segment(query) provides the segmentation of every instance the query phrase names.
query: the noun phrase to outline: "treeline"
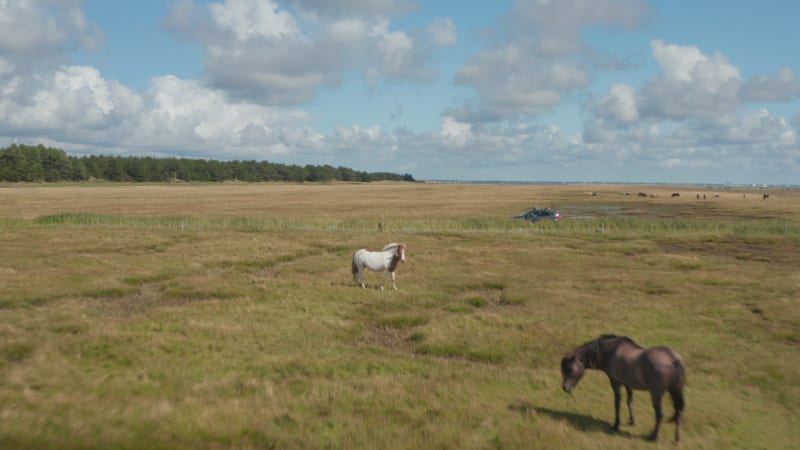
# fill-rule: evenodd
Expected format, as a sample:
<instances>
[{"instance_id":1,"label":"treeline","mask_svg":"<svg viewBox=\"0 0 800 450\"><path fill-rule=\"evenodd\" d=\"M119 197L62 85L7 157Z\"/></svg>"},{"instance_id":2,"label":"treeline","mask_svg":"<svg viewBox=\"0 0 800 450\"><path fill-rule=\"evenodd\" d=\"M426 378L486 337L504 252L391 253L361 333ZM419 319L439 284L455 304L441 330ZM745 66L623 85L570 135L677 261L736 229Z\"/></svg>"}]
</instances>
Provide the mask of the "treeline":
<instances>
[{"instance_id":1,"label":"treeline","mask_svg":"<svg viewBox=\"0 0 800 450\"><path fill-rule=\"evenodd\" d=\"M365 172L342 167L308 165L303 166L251 161L224 161L180 158L128 157L112 156L89 156L77 157L68 155L62 150L41 145L33 146L13 144L7 148L0 148L0 180L16 182L22 181L37 182L77 181L98 180L128 182L203 181L218 182L232 180L250 182L273 181L303 182L338 181L349 181L366 182L386 180L401 181L415 181L410 174L399 174L384 172Z\"/></svg>"}]
</instances>

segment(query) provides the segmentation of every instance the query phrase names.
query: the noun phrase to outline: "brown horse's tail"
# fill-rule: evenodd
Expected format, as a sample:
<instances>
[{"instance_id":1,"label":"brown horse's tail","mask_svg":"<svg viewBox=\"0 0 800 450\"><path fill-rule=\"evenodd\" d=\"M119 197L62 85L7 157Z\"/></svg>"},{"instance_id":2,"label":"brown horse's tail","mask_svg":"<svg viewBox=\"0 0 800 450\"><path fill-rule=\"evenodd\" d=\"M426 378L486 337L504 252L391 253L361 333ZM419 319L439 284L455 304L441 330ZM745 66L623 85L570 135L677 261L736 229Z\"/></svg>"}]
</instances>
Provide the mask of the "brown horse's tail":
<instances>
[{"instance_id":1,"label":"brown horse's tail","mask_svg":"<svg viewBox=\"0 0 800 450\"><path fill-rule=\"evenodd\" d=\"M670 390L670 394L672 398L675 410L675 414L672 419L673 421L677 422L680 420L681 414L685 407L685 403L683 393L683 389L686 382L686 371L682 360L678 357L673 356L673 360L675 375L673 386Z\"/></svg>"}]
</instances>

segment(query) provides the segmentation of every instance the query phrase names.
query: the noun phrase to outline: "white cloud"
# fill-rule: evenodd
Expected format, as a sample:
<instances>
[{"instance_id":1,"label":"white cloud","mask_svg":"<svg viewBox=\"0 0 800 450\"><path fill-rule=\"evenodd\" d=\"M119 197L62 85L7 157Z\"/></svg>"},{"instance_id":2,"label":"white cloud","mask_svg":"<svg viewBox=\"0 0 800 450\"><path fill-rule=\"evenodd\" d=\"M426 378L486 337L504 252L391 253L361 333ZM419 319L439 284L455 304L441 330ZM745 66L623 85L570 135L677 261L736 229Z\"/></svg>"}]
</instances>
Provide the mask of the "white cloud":
<instances>
[{"instance_id":1,"label":"white cloud","mask_svg":"<svg viewBox=\"0 0 800 450\"><path fill-rule=\"evenodd\" d=\"M239 41L245 41L257 38L272 38L295 37L300 35L300 30L294 18L284 10L279 10L279 5L273 1L225 0L224 3L212 3L208 5L213 20L221 29L234 33Z\"/></svg>"},{"instance_id":2,"label":"white cloud","mask_svg":"<svg viewBox=\"0 0 800 450\"><path fill-rule=\"evenodd\" d=\"M305 103L313 99L321 88L336 86L341 83L347 70L361 72L369 83L374 84L384 78L418 80L431 78L436 74L427 63L428 48L407 32L391 28L391 16L407 10L405 2L393 1L365 2L356 0L341 0L336 2L298 1L292 4L298 13L294 15L275 1L263 2L256 0L227 0L223 3L215 2L202 6L189 0L180 0L174 4L164 22L167 27L190 37L205 46L205 71L211 84L230 93L234 97L271 105L289 105Z\"/></svg>"},{"instance_id":3,"label":"white cloud","mask_svg":"<svg viewBox=\"0 0 800 450\"><path fill-rule=\"evenodd\" d=\"M4 123L3 130L21 133L37 130L45 130L55 133L70 133L64 130L101 130L106 127L113 126L137 113L142 103L141 98L128 88L117 82L104 80L95 68L81 66L70 66L61 68L51 74L22 78L15 76L6 79L0 88L4 94L0 102L0 122Z\"/></svg>"},{"instance_id":4,"label":"white cloud","mask_svg":"<svg viewBox=\"0 0 800 450\"><path fill-rule=\"evenodd\" d=\"M346 17L356 17L365 19L403 15L417 9L413 3L403 0L293 0L292 5L299 11L301 15L306 16L310 19L326 19Z\"/></svg>"},{"instance_id":5,"label":"white cloud","mask_svg":"<svg viewBox=\"0 0 800 450\"><path fill-rule=\"evenodd\" d=\"M440 131L440 135L444 144L452 146L461 147L468 143L472 138L471 124L459 122L451 117L445 116L442 120Z\"/></svg>"},{"instance_id":6,"label":"white cloud","mask_svg":"<svg viewBox=\"0 0 800 450\"><path fill-rule=\"evenodd\" d=\"M528 52L526 47L512 44L495 49L482 51L460 68L456 76L456 82L474 87L481 99L480 110L458 118L467 121L495 120L522 114L537 114L556 106L560 101L564 93L589 86L590 77L585 67L575 62L542 60L532 57Z\"/></svg>"},{"instance_id":7,"label":"white cloud","mask_svg":"<svg viewBox=\"0 0 800 450\"><path fill-rule=\"evenodd\" d=\"M773 115L763 108L756 111L737 116L728 121L720 122L719 129L713 133L728 142L741 145L760 144L779 146L789 146L797 144L797 133L785 118Z\"/></svg>"},{"instance_id":8,"label":"white cloud","mask_svg":"<svg viewBox=\"0 0 800 450\"><path fill-rule=\"evenodd\" d=\"M428 26L426 30L429 35L433 45L441 47L455 45L458 39L456 27L453 21L449 18L437 18L430 24Z\"/></svg>"},{"instance_id":9,"label":"white cloud","mask_svg":"<svg viewBox=\"0 0 800 450\"><path fill-rule=\"evenodd\" d=\"M550 110L559 104L566 94L588 87L591 79L587 62L597 59L597 53L584 42L581 34L586 27L597 26L628 28L637 26L644 18L647 10L646 2L638 0L580 0L550 1L531 0L517 2L505 19L507 30L499 41L491 44L473 56L458 70L456 82L473 88L479 98L474 107L449 108L448 113L453 114L460 110L459 120L476 122L501 120L524 115L536 115Z\"/></svg>"},{"instance_id":10,"label":"white cloud","mask_svg":"<svg viewBox=\"0 0 800 450\"><path fill-rule=\"evenodd\" d=\"M273 150L296 144L303 145L313 134L307 133L297 142L284 142L287 135L281 129L302 127L307 118L306 113L285 109L278 110L249 103L231 101L222 91L207 88L197 81L182 80L172 76L155 77L147 92L141 95L113 80L103 79L95 68L80 66L66 66L50 74L27 78L12 77L0 78L0 91L4 94L0 100L0 135L28 137L51 136L69 148L78 147L85 150L93 144L98 152L104 152L109 145L119 150L150 153L169 153L200 157L232 158L244 155L270 157Z\"/></svg>"},{"instance_id":11,"label":"white cloud","mask_svg":"<svg viewBox=\"0 0 800 450\"><path fill-rule=\"evenodd\" d=\"M62 0L32 0L22 1L2 0L0 6L0 57L19 70L56 65L63 61L66 52L74 48L95 49L101 46L104 40L104 35L98 26L87 20L78 1Z\"/></svg>"},{"instance_id":12,"label":"white cloud","mask_svg":"<svg viewBox=\"0 0 800 450\"><path fill-rule=\"evenodd\" d=\"M583 139L588 147L592 147L600 154L612 155L627 167L664 167L675 173L720 169L747 174L756 166L765 172L782 173L800 167L798 131L791 122L764 109L747 112L746 101L785 101L795 96L797 79L793 71L786 68L774 76L743 80L739 69L722 54L709 54L694 46L680 46L656 40L651 42L654 58L661 70L658 75L644 83L639 90L629 85L618 84L611 87L608 94L586 103L593 116L584 124Z\"/></svg>"},{"instance_id":13,"label":"white cloud","mask_svg":"<svg viewBox=\"0 0 800 450\"><path fill-rule=\"evenodd\" d=\"M654 58L661 68L661 72L658 77L645 84L642 89L639 110L640 116L645 117L679 119L690 117L705 117L734 112L739 103L738 91L742 83L739 69L728 61L722 54L707 55L694 46L682 46L667 44L655 39L651 44Z\"/></svg>"},{"instance_id":14,"label":"white cloud","mask_svg":"<svg viewBox=\"0 0 800 450\"><path fill-rule=\"evenodd\" d=\"M774 76L758 76L748 80L742 87L741 94L744 100L754 101L775 102L788 101L800 96L800 80L792 69L788 68L783 68Z\"/></svg>"},{"instance_id":15,"label":"white cloud","mask_svg":"<svg viewBox=\"0 0 800 450\"><path fill-rule=\"evenodd\" d=\"M356 126L345 126L337 125L335 128L335 134L341 141L346 142L359 141L361 140L374 141L381 136L381 130L379 126L375 126L367 128L363 128Z\"/></svg>"},{"instance_id":16,"label":"white cloud","mask_svg":"<svg viewBox=\"0 0 800 450\"><path fill-rule=\"evenodd\" d=\"M609 95L594 102L593 109L596 115L603 117L610 118L619 122L627 123L636 122L639 118L635 87L624 84L614 84L610 90Z\"/></svg>"},{"instance_id":17,"label":"white cloud","mask_svg":"<svg viewBox=\"0 0 800 450\"><path fill-rule=\"evenodd\" d=\"M0 56L0 76L13 73L15 70L15 65L11 62Z\"/></svg>"}]
</instances>

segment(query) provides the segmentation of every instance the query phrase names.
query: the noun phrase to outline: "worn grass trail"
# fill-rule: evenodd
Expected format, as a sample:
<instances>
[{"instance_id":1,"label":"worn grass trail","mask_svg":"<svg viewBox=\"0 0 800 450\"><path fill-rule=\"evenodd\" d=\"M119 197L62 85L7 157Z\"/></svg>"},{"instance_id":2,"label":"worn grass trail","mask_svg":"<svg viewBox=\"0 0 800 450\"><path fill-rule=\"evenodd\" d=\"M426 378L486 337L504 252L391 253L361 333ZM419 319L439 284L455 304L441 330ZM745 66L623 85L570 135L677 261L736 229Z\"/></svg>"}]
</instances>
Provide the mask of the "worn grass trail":
<instances>
[{"instance_id":1,"label":"worn grass trail","mask_svg":"<svg viewBox=\"0 0 800 450\"><path fill-rule=\"evenodd\" d=\"M640 200L621 195L625 187L598 187L598 197L589 197L577 186L448 186L382 185L258 185L9 187L0 190L0 448L641 448L654 420L647 393L636 393L637 425L612 434L612 394L604 375L590 372L571 396L561 392L558 362L563 352L604 332L629 335L644 345L668 344L681 351L689 371L683 448L792 448L800 411L800 391L794 379L800 370L800 243L799 192L774 193L768 203L738 192L713 204L663 198ZM398 292L353 287L348 259L359 246L379 247L392 240L409 244L409 260L398 268ZM533 205L568 207L595 218L534 225L505 219ZM666 423L660 447L671 448L672 425ZM379 284L380 274L367 273L367 284ZM388 230L380 233L375 223L383 218Z\"/></svg>"}]
</instances>

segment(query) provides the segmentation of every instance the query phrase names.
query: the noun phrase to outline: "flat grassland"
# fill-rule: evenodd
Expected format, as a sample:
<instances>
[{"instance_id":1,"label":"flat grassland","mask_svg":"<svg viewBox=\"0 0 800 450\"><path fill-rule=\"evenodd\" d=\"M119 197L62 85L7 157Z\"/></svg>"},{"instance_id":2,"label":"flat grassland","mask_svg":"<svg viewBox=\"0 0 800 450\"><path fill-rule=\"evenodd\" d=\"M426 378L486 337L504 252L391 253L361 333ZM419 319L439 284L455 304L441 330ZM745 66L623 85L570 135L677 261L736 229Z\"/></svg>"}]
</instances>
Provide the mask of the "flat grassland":
<instances>
[{"instance_id":1,"label":"flat grassland","mask_svg":"<svg viewBox=\"0 0 800 450\"><path fill-rule=\"evenodd\" d=\"M604 373L590 370L571 396L560 390L559 360L564 352L603 333L626 334L643 345L671 345L681 353L689 370L682 448L796 448L800 414L800 190L773 190L765 201L760 190L709 190L690 186L469 185L380 183L348 184L0 185L0 448L172 448L395 448L672 448L673 425L665 422L658 445L643 442L654 422L648 393L636 393L637 424L612 433L613 396ZM376 249L393 240L409 245L408 261L397 269L398 291L376 289L381 275L367 272L368 290L354 287L350 271L350 255L361 246ZM563 221L531 223L508 218L533 206L555 206L565 217ZM665 398L665 415L672 415L672 404ZM640 190L659 197L638 198Z\"/></svg>"}]
</instances>

